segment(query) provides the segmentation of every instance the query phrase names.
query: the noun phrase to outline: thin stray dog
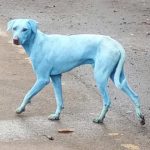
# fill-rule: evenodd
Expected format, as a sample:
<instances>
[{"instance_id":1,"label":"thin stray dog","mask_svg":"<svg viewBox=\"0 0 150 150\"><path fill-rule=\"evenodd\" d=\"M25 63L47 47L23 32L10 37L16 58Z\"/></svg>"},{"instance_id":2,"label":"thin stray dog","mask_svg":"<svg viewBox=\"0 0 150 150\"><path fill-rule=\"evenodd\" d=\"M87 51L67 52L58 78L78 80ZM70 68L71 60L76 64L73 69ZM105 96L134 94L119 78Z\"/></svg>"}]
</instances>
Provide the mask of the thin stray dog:
<instances>
[{"instance_id":1,"label":"thin stray dog","mask_svg":"<svg viewBox=\"0 0 150 150\"><path fill-rule=\"evenodd\" d=\"M29 19L15 19L8 22L8 28L13 34L13 43L17 45L22 45L32 62L32 66L37 78L36 82L33 86L28 92L24 98L19 108L17 108L16 113L19 114L25 111L26 105L31 102L31 98L44 88L49 83L51 78L54 89L56 99L57 107L55 113L50 115L47 119L54 120L59 120L61 112L64 106L63 102L61 80L61 74L70 70L80 65L85 64L91 64L93 68L94 72L94 76L99 91L103 99L103 108L98 117L93 120L94 123L102 123L109 108L111 103L109 98L107 86L109 77L113 81L117 88L118 88L128 95L133 103L135 108L136 114L142 125L144 125L145 121L144 117L141 112L140 104L138 95L134 92L128 84L125 76L123 68L125 60L125 52L122 46L116 41L108 36L100 35L92 35L88 34L72 35L68 36L64 35L49 35L45 34L38 30L38 24L35 20Z\"/></svg>"}]
</instances>

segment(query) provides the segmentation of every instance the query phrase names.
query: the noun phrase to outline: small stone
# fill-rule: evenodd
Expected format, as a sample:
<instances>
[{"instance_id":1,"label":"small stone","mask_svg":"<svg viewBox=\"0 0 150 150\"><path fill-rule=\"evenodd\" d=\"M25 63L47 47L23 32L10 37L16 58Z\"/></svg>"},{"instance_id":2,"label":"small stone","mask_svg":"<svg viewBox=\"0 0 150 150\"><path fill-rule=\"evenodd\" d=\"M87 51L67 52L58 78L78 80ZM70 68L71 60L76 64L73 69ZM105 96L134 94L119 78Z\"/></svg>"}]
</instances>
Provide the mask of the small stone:
<instances>
[{"instance_id":1,"label":"small stone","mask_svg":"<svg viewBox=\"0 0 150 150\"><path fill-rule=\"evenodd\" d=\"M117 10L113 10L114 13L119 11Z\"/></svg>"},{"instance_id":2,"label":"small stone","mask_svg":"<svg viewBox=\"0 0 150 150\"><path fill-rule=\"evenodd\" d=\"M52 137L48 137L49 140L53 140L55 139L51 136Z\"/></svg>"},{"instance_id":3,"label":"small stone","mask_svg":"<svg viewBox=\"0 0 150 150\"><path fill-rule=\"evenodd\" d=\"M150 35L150 32L147 32L147 35Z\"/></svg>"},{"instance_id":4,"label":"small stone","mask_svg":"<svg viewBox=\"0 0 150 150\"><path fill-rule=\"evenodd\" d=\"M46 135L42 135L44 136L49 140L54 140L54 137Z\"/></svg>"},{"instance_id":5,"label":"small stone","mask_svg":"<svg viewBox=\"0 0 150 150\"><path fill-rule=\"evenodd\" d=\"M131 62L130 63L131 65L135 65Z\"/></svg>"}]
</instances>

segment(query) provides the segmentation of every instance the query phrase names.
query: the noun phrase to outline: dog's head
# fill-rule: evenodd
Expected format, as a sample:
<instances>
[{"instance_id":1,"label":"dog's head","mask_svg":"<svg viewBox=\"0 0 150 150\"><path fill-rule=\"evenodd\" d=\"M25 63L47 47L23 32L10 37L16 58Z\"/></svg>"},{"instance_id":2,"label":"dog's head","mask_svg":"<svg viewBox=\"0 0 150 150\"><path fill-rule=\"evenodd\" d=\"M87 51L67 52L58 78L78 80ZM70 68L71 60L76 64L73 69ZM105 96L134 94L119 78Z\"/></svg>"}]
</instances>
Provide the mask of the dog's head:
<instances>
[{"instance_id":1,"label":"dog's head","mask_svg":"<svg viewBox=\"0 0 150 150\"><path fill-rule=\"evenodd\" d=\"M10 21L9 21L7 25L7 31L11 31L13 34L13 43L17 45L21 45L25 44L29 39L30 41L30 39L33 34L35 35L37 32L38 24L35 20L29 19L15 19Z\"/></svg>"}]
</instances>

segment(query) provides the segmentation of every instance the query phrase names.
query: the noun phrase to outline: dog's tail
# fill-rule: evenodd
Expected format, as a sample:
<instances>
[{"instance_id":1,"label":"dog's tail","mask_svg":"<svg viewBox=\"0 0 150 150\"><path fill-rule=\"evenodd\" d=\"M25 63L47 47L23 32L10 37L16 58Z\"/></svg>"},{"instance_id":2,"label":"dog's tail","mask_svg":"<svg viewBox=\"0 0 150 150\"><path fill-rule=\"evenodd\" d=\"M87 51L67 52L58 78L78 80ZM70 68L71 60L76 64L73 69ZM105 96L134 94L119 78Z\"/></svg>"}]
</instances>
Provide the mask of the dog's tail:
<instances>
[{"instance_id":1,"label":"dog's tail","mask_svg":"<svg viewBox=\"0 0 150 150\"><path fill-rule=\"evenodd\" d=\"M120 58L116 67L116 70L114 76L114 82L117 88L121 89L123 85L124 81L125 80L121 81L121 73L123 69L123 67L125 60L125 51L122 46L120 47L119 45L120 53Z\"/></svg>"}]
</instances>

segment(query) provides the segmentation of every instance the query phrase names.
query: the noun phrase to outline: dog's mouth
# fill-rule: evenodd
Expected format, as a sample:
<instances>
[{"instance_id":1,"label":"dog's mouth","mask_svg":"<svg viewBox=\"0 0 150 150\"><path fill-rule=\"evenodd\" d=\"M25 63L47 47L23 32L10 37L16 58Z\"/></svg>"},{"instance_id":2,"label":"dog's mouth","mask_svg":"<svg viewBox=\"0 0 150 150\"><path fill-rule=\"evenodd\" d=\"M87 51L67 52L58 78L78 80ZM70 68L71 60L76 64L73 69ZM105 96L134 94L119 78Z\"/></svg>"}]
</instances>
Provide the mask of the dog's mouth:
<instances>
[{"instance_id":1,"label":"dog's mouth","mask_svg":"<svg viewBox=\"0 0 150 150\"><path fill-rule=\"evenodd\" d=\"M20 39L13 39L13 44L18 45L20 45L19 40Z\"/></svg>"}]
</instances>

